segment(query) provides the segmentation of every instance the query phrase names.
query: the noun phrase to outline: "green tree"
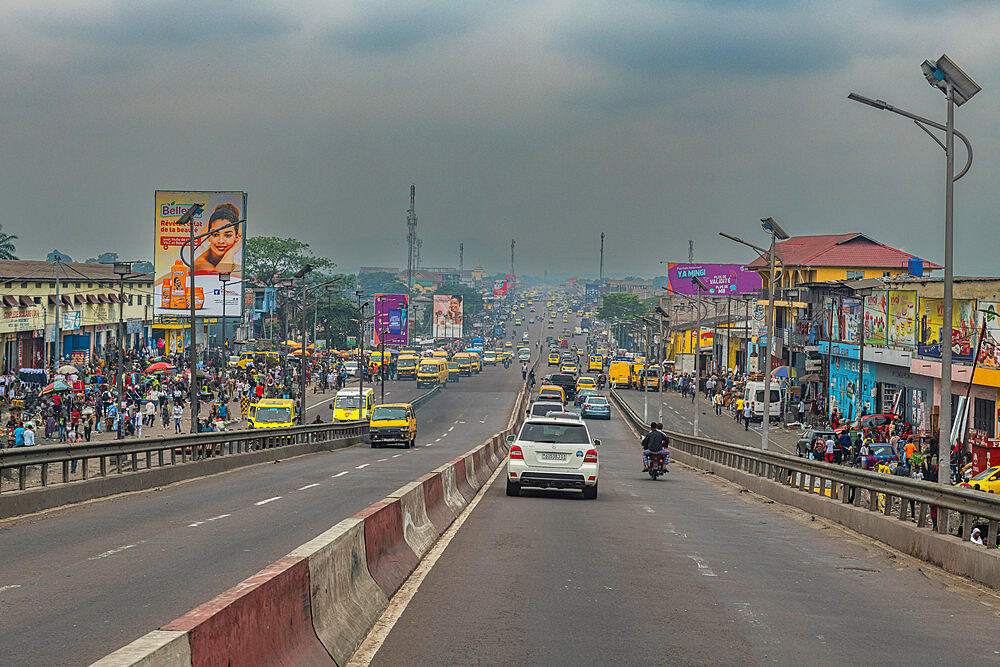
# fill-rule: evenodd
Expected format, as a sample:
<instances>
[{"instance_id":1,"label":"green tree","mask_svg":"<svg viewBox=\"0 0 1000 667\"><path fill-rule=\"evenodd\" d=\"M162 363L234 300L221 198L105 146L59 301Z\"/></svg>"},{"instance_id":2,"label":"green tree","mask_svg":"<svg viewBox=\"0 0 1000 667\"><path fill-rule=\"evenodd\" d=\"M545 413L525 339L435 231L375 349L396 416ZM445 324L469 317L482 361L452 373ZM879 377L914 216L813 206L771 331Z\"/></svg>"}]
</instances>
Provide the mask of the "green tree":
<instances>
[{"instance_id":1,"label":"green tree","mask_svg":"<svg viewBox=\"0 0 1000 667\"><path fill-rule=\"evenodd\" d=\"M376 272L357 274L356 281L366 295L383 294L407 294L409 291L405 283L398 280L394 274L387 272Z\"/></svg>"},{"instance_id":2,"label":"green tree","mask_svg":"<svg viewBox=\"0 0 1000 667\"><path fill-rule=\"evenodd\" d=\"M15 235L4 233L2 224L0 224L0 259L5 260L17 260L18 258L15 254L16 249L14 241L15 241L19 238Z\"/></svg>"},{"instance_id":3,"label":"green tree","mask_svg":"<svg viewBox=\"0 0 1000 667\"><path fill-rule=\"evenodd\" d=\"M309 245L296 239L264 236L248 238L245 243L244 271L250 284L269 287L290 278L307 263L312 263L315 273L324 275L336 265L332 260L313 255Z\"/></svg>"},{"instance_id":4,"label":"green tree","mask_svg":"<svg viewBox=\"0 0 1000 667\"><path fill-rule=\"evenodd\" d=\"M640 301L637 296L622 294L607 294L603 298L602 306L598 310L598 318L607 321L617 319L632 319L641 315L648 311Z\"/></svg>"},{"instance_id":5,"label":"green tree","mask_svg":"<svg viewBox=\"0 0 1000 667\"><path fill-rule=\"evenodd\" d=\"M476 315L483 310L484 304L484 300L482 295L478 290L463 285L443 283L436 288L436 294L449 295L461 295L463 298L463 313L465 317Z\"/></svg>"}]
</instances>

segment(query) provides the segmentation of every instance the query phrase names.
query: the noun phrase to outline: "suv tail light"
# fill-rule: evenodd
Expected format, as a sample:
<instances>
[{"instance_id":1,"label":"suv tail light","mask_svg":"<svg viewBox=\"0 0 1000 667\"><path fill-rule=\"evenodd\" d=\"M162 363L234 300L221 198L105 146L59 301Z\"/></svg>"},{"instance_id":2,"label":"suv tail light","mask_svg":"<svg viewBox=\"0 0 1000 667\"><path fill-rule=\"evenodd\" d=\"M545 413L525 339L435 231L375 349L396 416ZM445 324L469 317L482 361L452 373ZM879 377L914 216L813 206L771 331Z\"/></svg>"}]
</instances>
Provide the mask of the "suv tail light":
<instances>
[{"instance_id":1,"label":"suv tail light","mask_svg":"<svg viewBox=\"0 0 1000 667\"><path fill-rule=\"evenodd\" d=\"M598 461L597 453L596 449L591 449L586 452L583 463L597 463Z\"/></svg>"},{"instance_id":2,"label":"suv tail light","mask_svg":"<svg viewBox=\"0 0 1000 667\"><path fill-rule=\"evenodd\" d=\"M509 455L510 460L524 460L522 449L517 445L513 445L510 450Z\"/></svg>"}]
</instances>

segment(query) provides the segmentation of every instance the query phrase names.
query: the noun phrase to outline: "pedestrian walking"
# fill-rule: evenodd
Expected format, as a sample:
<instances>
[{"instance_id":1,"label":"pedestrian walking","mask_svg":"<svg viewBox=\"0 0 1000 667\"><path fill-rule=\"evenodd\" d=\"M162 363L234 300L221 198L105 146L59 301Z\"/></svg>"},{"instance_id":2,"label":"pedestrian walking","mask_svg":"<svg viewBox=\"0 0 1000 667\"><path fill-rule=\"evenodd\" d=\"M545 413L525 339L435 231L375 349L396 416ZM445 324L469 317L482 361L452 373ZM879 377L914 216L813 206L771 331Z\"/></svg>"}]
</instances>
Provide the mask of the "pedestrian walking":
<instances>
[{"instance_id":1,"label":"pedestrian walking","mask_svg":"<svg viewBox=\"0 0 1000 667\"><path fill-rule=\"evenodd\" d=\"M749 401L745 403L743 413L745 431L747 431L749 426L751 415L752 417L752 403Z\"/></svg>"},{"instance_id":2,"label":"pedestrian walking","mask_svg":"<svg viewBox=\"0 0 1000 667\"><path fill-rule=\"evenodd\" d=\"M181 434L181 420L183 412L183 409L179 403L175 403L175 404L172 410L172 414L174 419L175 434Z\"/></svg>"}]
</instances>

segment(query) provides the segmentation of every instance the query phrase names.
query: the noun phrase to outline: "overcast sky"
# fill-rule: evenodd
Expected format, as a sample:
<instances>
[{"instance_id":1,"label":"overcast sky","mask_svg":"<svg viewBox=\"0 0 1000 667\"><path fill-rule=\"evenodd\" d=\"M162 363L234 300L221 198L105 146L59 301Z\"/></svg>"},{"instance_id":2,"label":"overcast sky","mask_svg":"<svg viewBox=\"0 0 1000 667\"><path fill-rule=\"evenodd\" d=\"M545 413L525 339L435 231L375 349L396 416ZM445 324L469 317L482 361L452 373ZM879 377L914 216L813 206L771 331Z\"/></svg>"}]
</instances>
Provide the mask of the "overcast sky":
<instances>
[{"instance_id":1,"label":"overcast sky","mask_svg":"<svg viewBox=\"0 0 1000 667\"><path fill-rule=\"evenodd\" d=\"M717 234L722 229L765 244L758 218L771 215L794 234L859 231L933 261L943 257L944 153L908 120L847 101L852 90L943 120L944 96L924 82L919 63L947 52L984 90L958 111L958 127L972 139L977 156L971 172L956 185L956 273L1000 275L996 261L1000 160L1000 2L734 1L730 0L579 2L565 0L325 2L21 0L4 3L0 23L0 224L19 237L19 255L36 259L57 246L78 261L110 249L127 258L148 259L152 248L154 189L241 189L249 192L249 235L296 236L349 272L361 265L406 266L406 213L409 183L415 183L424 265L458 265L458 242L464 242L466 269L480 261L491 272L508 268L510 238L517 238L517 272L597 275L599 232L607 231L605 273L653 275L660 260L687 261L687 239L694 239L696 261L749 261L753 257Z\"/></svg>"}]
</instances>

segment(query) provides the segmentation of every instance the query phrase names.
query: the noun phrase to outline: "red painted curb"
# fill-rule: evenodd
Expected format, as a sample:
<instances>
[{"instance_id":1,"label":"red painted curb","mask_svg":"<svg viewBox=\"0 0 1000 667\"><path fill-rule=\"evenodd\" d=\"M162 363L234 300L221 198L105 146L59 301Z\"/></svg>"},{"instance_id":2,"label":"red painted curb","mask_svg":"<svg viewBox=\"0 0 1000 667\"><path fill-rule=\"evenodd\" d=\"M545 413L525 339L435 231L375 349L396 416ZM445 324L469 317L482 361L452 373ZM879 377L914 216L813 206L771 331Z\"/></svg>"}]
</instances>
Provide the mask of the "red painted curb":
<instances>
[{"instance_id":1,"label":"red painted curb","mask_svg":"<svg viewBox=\"0 0 1000 667\"><path fill-rule=\"evenodd\" d=\"M402 512L398 499L386 499L372 505L353 516L364 521L364 531L367 563L370 574L389 599L417 566L419 559L404 538Z\"/></svg>"},{"instance_id":2,"label":"red painted curb","mask_svg":"<svg viewBox=\"0 0 1000 667\"><path fill-rule=\"evenodd\" d=\"M308 558L283 557L231 589L164 626L160 630L187 631L193 667L216 665L329 665L333 660L314 633L311 614Z\"/></svg>"}]
</instances>

